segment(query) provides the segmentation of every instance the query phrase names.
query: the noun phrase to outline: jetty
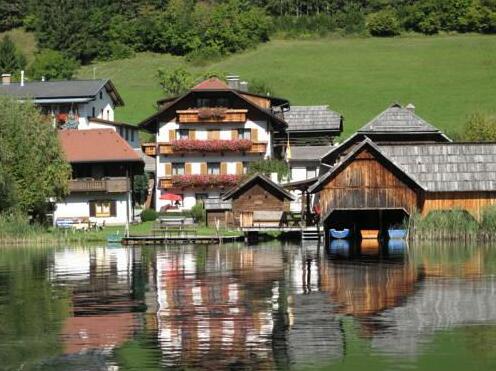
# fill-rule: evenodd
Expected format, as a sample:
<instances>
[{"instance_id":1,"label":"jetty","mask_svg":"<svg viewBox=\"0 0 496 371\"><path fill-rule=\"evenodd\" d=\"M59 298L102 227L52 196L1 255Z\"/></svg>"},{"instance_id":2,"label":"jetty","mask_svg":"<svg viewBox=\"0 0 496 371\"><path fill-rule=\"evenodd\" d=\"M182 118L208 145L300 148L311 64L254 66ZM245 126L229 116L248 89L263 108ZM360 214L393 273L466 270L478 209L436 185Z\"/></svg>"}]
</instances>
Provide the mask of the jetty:
<instances>
[{"instance_id":1,"label":"jetty","mask_svg":"<svg viewBox=\"0 0 496 371\"><path fill-rule=\"evenodd\" d=\"M187 235L181 236L154 235L150 236L130 236L122 239L122 244L127 245L158 245L181 244L219 244L231 242L242 241L244 237L235 235L231 236L197 236Z\"/></svg>"}]
</instances>

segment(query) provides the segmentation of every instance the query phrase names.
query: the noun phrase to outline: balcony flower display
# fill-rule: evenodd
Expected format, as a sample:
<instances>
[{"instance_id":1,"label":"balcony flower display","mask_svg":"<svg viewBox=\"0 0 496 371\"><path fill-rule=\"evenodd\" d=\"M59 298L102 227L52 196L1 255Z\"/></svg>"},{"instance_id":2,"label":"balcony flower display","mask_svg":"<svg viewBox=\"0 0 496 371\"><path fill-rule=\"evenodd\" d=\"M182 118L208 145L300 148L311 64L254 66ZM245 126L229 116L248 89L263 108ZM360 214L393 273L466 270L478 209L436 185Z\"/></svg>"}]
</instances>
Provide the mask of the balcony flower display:
<instances>
[{"instance_id":1,"label":"balcony flower display","mask_svg":"<svg viewBox=\"0 0 496 371\"><path fill-rule=\"evenodd\" d=\"M214 175L211 174L207 175L190 175L172 176L172 182L173 186L178 187L211 187L228 186L232 186L236 185L240 178L239 176L235 175Z\"/></svg>"},{"instance_id":2,"label":"balcony flower display","mask_svg":"<svg viewBox=\"0 0 496 371\"><path fill-rule=\"evenodd\" d=\"M247 151L251 148L252 144L251 140L244 139L226 140L204 140L182 139L171 141L171 145L174 151L195 152L212 152L235 151Z\"/></svg>"},{"instance_id":3,"label":"balcony flower display","mask_svg":"<svg viewBox=\"0 0 496 371\"><path fill-rule=\"evenodd\" d=\"M226 113L226 108L220 107L210 108L206 107L204 108L200 108L198 111L198 115L200 119L207 120L209 119L220 120L224 118Z\"/></svg>"}]
</instances>

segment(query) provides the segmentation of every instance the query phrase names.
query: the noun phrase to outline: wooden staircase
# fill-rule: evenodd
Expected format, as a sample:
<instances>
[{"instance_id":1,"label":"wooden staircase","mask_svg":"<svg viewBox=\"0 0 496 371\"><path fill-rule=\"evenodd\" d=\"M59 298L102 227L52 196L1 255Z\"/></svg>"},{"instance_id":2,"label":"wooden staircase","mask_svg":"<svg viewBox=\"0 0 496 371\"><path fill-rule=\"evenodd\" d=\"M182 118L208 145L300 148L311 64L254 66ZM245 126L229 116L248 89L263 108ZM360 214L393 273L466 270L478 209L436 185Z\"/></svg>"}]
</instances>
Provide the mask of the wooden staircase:
<instances>
[{"instance_id":1,"label":"wooden staircase","mask_svg":"<svg viewBox=\"0 0 496 371\"><path fill-rule=\"evenodd\" d=\"M301 234L302 236L302 240L318 240L322 238L324 231L323 232L323 227L319 227L319 229L318 230L316 226L311 226L313 227L303 227L302 230Z\"/></svg>"}]
</instances>

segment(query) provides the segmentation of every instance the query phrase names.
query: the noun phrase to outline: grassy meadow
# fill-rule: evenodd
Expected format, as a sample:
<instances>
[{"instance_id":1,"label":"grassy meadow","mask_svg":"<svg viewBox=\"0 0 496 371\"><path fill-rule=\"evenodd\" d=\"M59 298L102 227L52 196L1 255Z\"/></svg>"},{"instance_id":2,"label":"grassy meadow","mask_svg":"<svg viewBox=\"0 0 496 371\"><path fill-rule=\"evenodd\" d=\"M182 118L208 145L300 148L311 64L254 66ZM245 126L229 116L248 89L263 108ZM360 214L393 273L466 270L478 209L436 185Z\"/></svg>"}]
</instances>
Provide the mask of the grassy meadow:
<instances>
[{"instance_id":1,"label":"grassy meadow","mask_svg":"<svg viewBox=\"0 0 496 371\"><path fill-rule=\"evenodd\" d=\"M113 79L127 105L117 110L117 119L136 123L154 112L154 102L163 95L154 77L159 67L172 67L182 64L196 72L209 70L239 74L242 79L266 81L277 95L288 99L295 105L327 104L345 116L345 137L376 115L393 102L407 103L413 102L421 116L449 133L460 129L469 114L475 111L496 112L496 36L472 35L427 37L417 36L390 38L348 38L304 40L275 40L260 46L256 49L226 58L220 62L203 67L189 66L183 58L148 53L137 55L133 58L84 66L79 72L78 78L107 77Z\"/></svg>"}]
</instances>

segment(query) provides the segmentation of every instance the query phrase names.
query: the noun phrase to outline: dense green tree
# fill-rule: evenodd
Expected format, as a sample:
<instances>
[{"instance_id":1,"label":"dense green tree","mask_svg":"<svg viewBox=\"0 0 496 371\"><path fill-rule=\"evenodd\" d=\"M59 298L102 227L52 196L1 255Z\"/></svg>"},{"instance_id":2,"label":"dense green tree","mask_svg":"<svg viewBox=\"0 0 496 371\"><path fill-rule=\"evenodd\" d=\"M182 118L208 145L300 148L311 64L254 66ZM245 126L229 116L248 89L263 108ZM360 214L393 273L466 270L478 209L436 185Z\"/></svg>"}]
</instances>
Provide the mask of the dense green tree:
<instances>
[{"instance_id":1,"label":"dense green tree","mask_svg":"<svg viewBox=\"0 0 496 371\"><path fill-rule=\"evenodd\" d=\"M476 112L470 116L465 125L461 134L461 140L481 142L489 141L494 142L496 141L496 115L492 115L479 112Z\"/></svg>"},{"instance_id":2,"label":"dense green tree","mask_svg":"<svg viewBox=\"0 0 496 371\"><path fill-rule=\"evenodd\" d=\"M368 19L367 24L367 28L371 35L376 36L394 36L400 34L400 25L396 15L392 10L387 9L371 14Z\"/></svg>"},{"instance_id":3,"label":"dense green tree","mask_svg":"<svg viewBox=\"0 0 496 371\"><path fill-rule=\"evenodd\" d=\"M190 89L192 85L194 80L192 74L182 67L178 67L173 69L159 69L157 73L158 82L165 93L167 97L177 96L185 92Z\"/></svg>"},{"instance_id":4,"label":"dense green tree","mask_svg":"<svg viewBox=\"0 0 496 371\"><path fill-rule=\"evenodd\" d=\"M40 80L43 76L46 80L59 79L72 79L79 65L79 64L74 58L66 56L60 52L48 49L42 51L36 55L35 59L29 69L29 76L35 80Z\"/></svg>"},{"instance_id":5,"label":"dense green tree","mask_svg":"<svg viewBox=\"0 0 496 371\"><path fill-rule=\"evenodd\" d=\"M0 0L0 32L8 30L22 25L23 21L23 17L27 9L27 2L24 0Z\"/></svg>"},{"instance_id":6,"label":"dense green tree","mask_svg":"<svg viewBox=\"0 0 496 371\"><path fill-rule=\"evenodd\" d=\"M64 159L58 140L56 131L31 103L20 104L14 99L4 97L0 99L0 133L1 163L0 180L3 176L3 185L0 189L11 202L2 206L0 212L11 211L17 211L39 216L45 212L47 207L47 200L52 197L60 198L66 194L71 168ZM9 175L5 179L5 174Z\"/></svg>"},{"instance_id":7,"label":"dense green tree","mask_svg":"<svg viewBox=\"0 0 496 371\"><path fill-rule=\"evenodd\" d=\"M25 68L26 64L26 59L23 54L19 52L10 37L6 35L0 43L0 73L8 73L12 74L17 73L21 70Z\"/></svg>"}]
</instances>

